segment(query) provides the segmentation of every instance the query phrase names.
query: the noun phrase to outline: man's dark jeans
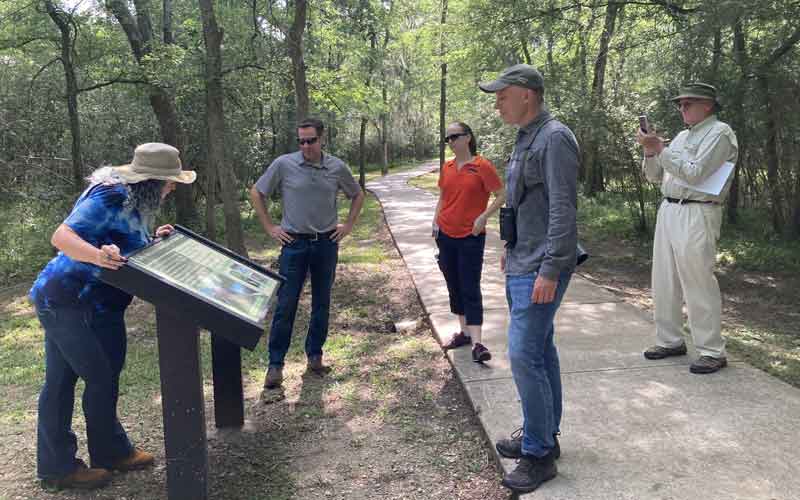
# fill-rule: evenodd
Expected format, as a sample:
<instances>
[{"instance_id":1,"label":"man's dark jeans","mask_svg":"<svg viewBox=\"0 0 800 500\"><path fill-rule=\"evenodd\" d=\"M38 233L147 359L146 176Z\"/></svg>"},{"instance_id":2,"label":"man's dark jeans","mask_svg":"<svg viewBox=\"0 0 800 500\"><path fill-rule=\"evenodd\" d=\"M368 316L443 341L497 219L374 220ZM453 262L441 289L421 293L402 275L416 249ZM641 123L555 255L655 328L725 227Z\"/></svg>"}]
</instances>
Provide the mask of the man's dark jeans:
<instances>
[{"instance_id":1,"label":"man's dark jeans","mask_svg":"<svg viewBox=\"0 0 800 500\"><path fill-rule=\"evenodd\" d=\"M483 321L482 295L480 285L486 237L485 233L477 236L471 235L461 238L453 238L439 231L436 241L439 250L438 263L447 284L451 313L458 315L465 315L466 325L482 325Z\"/></svg>"},{"instance_id":2,"label":"man's dark jeans","mask_svg":"<svg viewBox=\"0 0 800 500\"><path fill-rule=\"evenodd\" d=\"M305 351L308 356L322 355L322 349L327 337L329 316L331 290L335 279L335 272L338 259L338 243L326 238L316 240L296 239L292 243L283 246L279 260L280 274L286 278L278 293L277 302L270 330L269 347L269 366L283 367L285 357L290 345L293 326L297 310L298 301L307 275L311 276L312 297L310 322L305 344Z\"/></svg>"},{"instance_id":3,"label":"man's dark jeans","mask_svg":"<svg viewBox=\"0 0 800 500\"><path fill-rule=\"evenodd\" d=\"M125 362L127 342L123 311L98 313L85 309L39 307L36 312L45 331L45 382L39 397L37 437L37 472L40 479L55 479L73 472L76 466L77 439L71 428L75 387L78 377L84 380L85 388L82 401L85 420L89 454L92 466L107 468L120 459L129 456L133 448L117 416L117 403L119 391L119 376Z\"/></svg>"}]
</instances>

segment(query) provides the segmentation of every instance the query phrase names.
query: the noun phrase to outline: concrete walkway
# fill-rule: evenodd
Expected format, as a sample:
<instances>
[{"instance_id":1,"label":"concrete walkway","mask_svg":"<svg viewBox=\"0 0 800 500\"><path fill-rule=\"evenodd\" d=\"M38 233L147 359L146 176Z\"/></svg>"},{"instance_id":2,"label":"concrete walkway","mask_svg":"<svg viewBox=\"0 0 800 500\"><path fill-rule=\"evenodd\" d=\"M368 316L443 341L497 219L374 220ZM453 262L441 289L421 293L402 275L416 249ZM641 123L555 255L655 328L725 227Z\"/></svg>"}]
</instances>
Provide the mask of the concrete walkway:
<instances>
[{"instance_id":1,"label":"concrete walkway","mask_svg":"<svg viewBox=\"0 0 800 500\"><path fill-rule=\"evenodd\" d=\"M641 352L653 342L653 325L649 315L575 274L556 319L556 332L562 371L564 399L559 476L522 498L560 500L680 500L687 499L722 500L733 499L800 500L800 391L734 359L717 375L691 375L687 367L695 354L658 362L644 360ZM521 426L521 412L506 353L507 312L503 276L499 271L501 241L491 232L487 237L482 287L485 308L484 342L494 357L484 367L471 361L469 348L465 347L447 353L492 444ZM394 239L411 274L439 341L458 331L458 321L450 314L445 282L434 260L435 246L430 234L436 196L408 185L408 180L437 167L429 164L407 172L387 176L368 183L367 188L379 198ZM514 461L497 458L506 471L514 467Z\"/></svg>"}]
</instances>

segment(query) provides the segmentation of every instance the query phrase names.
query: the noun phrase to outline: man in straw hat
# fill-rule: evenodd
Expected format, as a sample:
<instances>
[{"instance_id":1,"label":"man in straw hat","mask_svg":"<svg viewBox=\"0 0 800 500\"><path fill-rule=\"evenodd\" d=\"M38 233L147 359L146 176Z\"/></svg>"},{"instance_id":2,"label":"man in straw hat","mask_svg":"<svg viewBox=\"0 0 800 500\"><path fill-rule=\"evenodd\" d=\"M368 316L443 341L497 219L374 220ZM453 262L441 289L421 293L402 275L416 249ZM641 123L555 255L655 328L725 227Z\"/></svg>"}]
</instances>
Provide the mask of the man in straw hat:
<instances>
[{"instance_id":1,"label":"man in straw hat","mask_svg":"<svg viewBox=\"0 0 800 500\"><path fill-rule=\"evenodd\" d=\"M250 190L251 201L265 231L282 245L279 261L280 274L287 278L279 290L269 337L269 363L265 379L265 389L281 388L284 359L289 348L299 298L308 274L311 282L311 315L305 345L308 371L322 376L330 371L330 367L323 364L323 347L327 337L331 291L335 277L339 242L351 232L364 202L364 194L343 161L322 151L324 126L321 120L310 118L297 125L298 152L278 156ZM283 209L280 224L274 224L268 210L269 197L276 192L280 192ZM337 194L340 189L351 201L349 213L345 224L338 223Z\"/></svg>"},{"instance_id":2,"label":"man in straw hat","mask_svg":"<svg viewBox=\"0 0 800 500\"><path fill-rule=\"evenodd\" d=\"M644 352L645 359L655 360L687 354L687 350L682 331L682 302L686 302L690 332L699 356L690 366L691 373L704 374L716 372L727 365L724 340L721 334L721 297L718 283L713 272L723 210L722 204L729 190L732 176L728 177L719 193L698 190L699 185L722 167L725 162L736 163L738 149L736 136L730 127L717 119L716 113L720 108L715 87L704 83L689 83L672 100L688 128L680 132L668 146L654 132L638 130L637 139L644 149L643 170L648 180L660 183L664 198L658 211L653 254L652 286L655 308L656 344Z\"/></svg>"},{"instance_id":3,"label":"man in straw hat","mask_svg":"<svg viewBox=\"0 0 800 500\"><path fill-rule=\"evenodd\" d=\"M555 341L553 321L576 265L577 233L576 215L577 201L578 144L571 130L551 116L544 106L544 81L540 72L528 65L518 64L503 71L495 81L479 85L482 91L496 94L495 106L504 122L520 127L506 173L506 189L509 206L515 213L516 242L508 245L500 264L506 275L506 291L510 313L508 332L508 356L523 411L523 426L510 438L496 442L497 451L504 457L519 459L516 469L503 477L503 485L519 493L530 492L557 474L555 460L561 455L557 439L562 411L561 377Z\"/></svg>"},{"instance_id":4,"label":"man in straw hat","mask_svg":"<svg viewBox=\"0 0 800 500\"><path fill-rule=\"evenodd\" d=\"M195 171L182 171L178 150L166 144L148 143L137 147L130 165L98 168L89 178L90 185L80 196L70 214L52 235L51 243L60 251L40 273L29 292L45 334L45 381L39 397L37 436L37 474L45 488L97 488L109 483L113 470L126 471L143 468L153 463L153 455L132 446L117 416L119 378L126 358L126 332L124 313L132 299L130 295L99 280L100 268L117 269L125 263L125 255L148 244L154 234L152 224L162 201L175 187L176 183L192 183L196 177ZM75 384L79 377L85 381L83 402L90 466L76 457L77 439L71 428ZM156 236L164 236L174 230L170 224L155 229Z\"/></svg>"}]
</instances>

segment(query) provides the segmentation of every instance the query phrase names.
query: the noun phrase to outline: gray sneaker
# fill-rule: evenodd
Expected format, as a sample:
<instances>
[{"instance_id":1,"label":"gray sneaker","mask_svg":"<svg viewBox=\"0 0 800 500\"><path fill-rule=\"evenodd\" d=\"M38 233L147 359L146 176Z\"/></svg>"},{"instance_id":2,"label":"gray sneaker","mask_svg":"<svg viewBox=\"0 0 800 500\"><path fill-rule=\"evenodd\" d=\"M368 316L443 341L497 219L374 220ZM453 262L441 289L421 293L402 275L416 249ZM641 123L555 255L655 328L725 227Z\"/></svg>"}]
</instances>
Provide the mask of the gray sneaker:
<instances>
[{"instance_id":1,"label":"gray sneaker","mask_svg":"<svg viewBox=\"0 0 800 500\"><path fill-rule=\"evenodd\" d=\"M690 365L690 372L696 374L708 374L713 373L728 365L725 357L717 358L709 356L702 356Z\"/></svg>"},{"instance_id":2,"label":"gray sneaker","mask_svg":"<svg viewBox=\"0 0 800 500\"><path fill-rule=\"evenodd\" d=\"M680 346L674 347L665 347L657 345L651 347L644 351L644 358L651 360L658 360L673 356L681 356L687 354L687 349L685 344L681 344Z\"/></svg>"}]
</instances>

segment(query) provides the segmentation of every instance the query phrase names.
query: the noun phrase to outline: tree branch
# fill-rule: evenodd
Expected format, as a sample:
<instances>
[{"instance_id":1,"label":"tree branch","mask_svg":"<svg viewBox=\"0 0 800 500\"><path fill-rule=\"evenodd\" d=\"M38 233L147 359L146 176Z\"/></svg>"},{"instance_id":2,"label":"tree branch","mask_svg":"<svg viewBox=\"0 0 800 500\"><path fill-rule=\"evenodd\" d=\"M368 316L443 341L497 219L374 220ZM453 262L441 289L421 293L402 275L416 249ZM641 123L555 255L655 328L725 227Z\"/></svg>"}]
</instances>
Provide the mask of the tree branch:
<instances>
[{"instance_id":1,"label":"tree branch","mask_svg":"<svg viewBox=\"0 0 800 500\"><path fill-rule=\"evenodd\" d=\"M796 43L800 40L800 27L798 27L792 35L766 59L762 65L765 69L772 65L776 62L784 55L793 48Z\"/></svg>"},{"instance_id":2,"label":"tree branch","mask_svg":"<svg viewBox=\"0 0 800 500\"><path fill-rule=\"evenodd\" d=\"M145 85L152 85L152 83L148 81L144 80L131 80L119 78L113 80L96 84L88 87L78 89L78 93L88 92L118 83L128 84Z\"/></svg>"}]
</instances>

